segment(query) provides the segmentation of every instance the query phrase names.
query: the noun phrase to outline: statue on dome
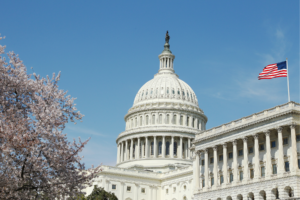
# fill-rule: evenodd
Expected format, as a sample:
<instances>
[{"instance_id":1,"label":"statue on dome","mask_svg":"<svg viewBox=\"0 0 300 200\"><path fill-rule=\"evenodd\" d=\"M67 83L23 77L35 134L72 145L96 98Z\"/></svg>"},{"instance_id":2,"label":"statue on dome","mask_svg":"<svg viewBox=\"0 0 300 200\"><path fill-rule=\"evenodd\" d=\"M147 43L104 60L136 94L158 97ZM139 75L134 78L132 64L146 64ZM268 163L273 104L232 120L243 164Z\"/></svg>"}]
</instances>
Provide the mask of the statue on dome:
<instances>
[{"instance_id":1,"label":"statue on dome","mask_svg":"<svg viewBox=\"0 0 300 200\"><path fill-rule=\"evenodd\" d=\"M169 43L170 37L168 33L168 31L166 32L165 41L167 43Z\"/></svg>"}]
</instances>

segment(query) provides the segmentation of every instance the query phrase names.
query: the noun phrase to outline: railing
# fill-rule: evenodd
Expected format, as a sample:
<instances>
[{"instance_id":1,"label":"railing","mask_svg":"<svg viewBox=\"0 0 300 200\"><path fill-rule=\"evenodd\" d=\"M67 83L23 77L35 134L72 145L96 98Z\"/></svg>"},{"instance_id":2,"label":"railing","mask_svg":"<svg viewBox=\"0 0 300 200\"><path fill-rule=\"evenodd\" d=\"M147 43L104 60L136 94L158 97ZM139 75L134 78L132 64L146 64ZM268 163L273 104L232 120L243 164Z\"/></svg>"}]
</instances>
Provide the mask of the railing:
<instances>
[{"instance_id":1,"label":"railing","mask_svg":"<svg viewBox=\"0 0 300 200\"><path fill-rule=\"evenodd\" d=\"M258 113L256 113L234 121L218 126L202 132L196 135L195 141L196 140L207 137L208 136L215 135L227 129L233 128L239 126L243 124L252 122L258 120L262 119L262 118L277 114L277 113L291 109L295 109L300 111L300 104L295 102L288 102L288 103L274 107L270 109L265 110Z\"/></svg>"}]
</instances>

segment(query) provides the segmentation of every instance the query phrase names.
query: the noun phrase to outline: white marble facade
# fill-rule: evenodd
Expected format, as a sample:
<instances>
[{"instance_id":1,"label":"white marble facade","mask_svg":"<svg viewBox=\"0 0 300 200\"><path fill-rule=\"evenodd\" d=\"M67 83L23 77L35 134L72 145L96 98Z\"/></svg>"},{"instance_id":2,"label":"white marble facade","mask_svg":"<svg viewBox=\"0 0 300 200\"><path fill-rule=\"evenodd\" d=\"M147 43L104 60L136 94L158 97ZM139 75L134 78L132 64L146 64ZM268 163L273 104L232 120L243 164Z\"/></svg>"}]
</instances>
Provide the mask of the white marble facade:
<instances>
[{"instance_id":1,"label":"white marble facade","mask_svg":"<svg viewBox=\"0 0 300 200\"><path fill-rule=\"evenodd\" d=\"M125 116L125 131L120 133L116 141L117 145L117 163L115 167L109 166L103 166L103 170L92 183L113 193L121 200L178 200L203 199L220 200L243 199L252 200L256 199L267 200L279 198L300 197L300 174L299 170L300 160L300 104L291 102L251 115L211 129L206 130L207 117L198 105L198 100L194 92L188 84L178 78L173 65L175 57L170 50L167 39L163 51L159 56L160 62L159 72L138 91L133 105ZM90 187L84 191L88 194L94 189Z\"/></svg>"}]
</instances>

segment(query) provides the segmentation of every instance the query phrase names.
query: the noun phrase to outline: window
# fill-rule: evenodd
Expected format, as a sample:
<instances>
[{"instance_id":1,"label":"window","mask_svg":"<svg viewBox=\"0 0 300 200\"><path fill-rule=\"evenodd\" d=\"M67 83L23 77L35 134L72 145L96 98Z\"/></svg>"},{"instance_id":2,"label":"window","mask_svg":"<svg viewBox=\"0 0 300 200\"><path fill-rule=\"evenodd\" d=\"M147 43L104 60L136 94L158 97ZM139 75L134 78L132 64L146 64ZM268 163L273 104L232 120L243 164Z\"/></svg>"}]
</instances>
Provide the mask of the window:
<instances>
[{"instance_id":1,"label":"window","mask_svg":"<svg viewBox=\"0 0 300 200\"><path fill-rule=\"evenodd\" d=\"M185 148L184 149L185 144L183 142L182 145L182 152L184 152Z\"/></svg>"},{"instance_id":2,"label":"window","mask_svg":"<svg viewBox=\"0 0 300 200\"><path fill-rule=\"evenodd\" d=\"M175 93L174 88L172 91L173 96Z\"/></svg>"},{"instance_id":3,"label":"window","mask_svg":"<svg viewBox=\"0 0 300 200\"><path fill-rule=\"evenodd\" d=\"M192 117L192 127L194 127L195 121L194 117L193 119Z\"/></svg>"},{"instance_id":4,"label":"window","mask_svg":"<svg viewBox=\"0 0 300 200\"><path fill-rule=\"evenodd\" d=\"M291 171L289 169L289 162L287 162L289 161L285 162L285 171L287 172Z\"/></svg>"},{"instance_id":5,"label":"window","mask_svg":"<svg viewBox=\"0 0 300 200\"><path fill-rule=\"evenodd\" d=\"M173 191L175 194L176 190L176 187L173 187Z\"/></svg>"},{"instance_id":6,"label":"window","mask_svg":"<svg viewBox=\"0 0 300 200\"><path fill-rule=\"evenodd\" d=\"M254 170L252 169L250 169L250 178L253 179L254 177Z\"/></svg>"},{"instance_id":7,"label":"window","mask_svg":"<svg viewBox=\"0 0 300 200\"><path fill-rule=\"evenodd\" d=\"M112 186L113 191L114 190L116 189L116 185L114 183Z\"/></svg>"},{"instance_id":8,"label":"window","mask_svg":"<svg viewBox=\"0 0 300 200\"><path fill-rule=\"evenodd\" d=\"M239 176L241 182L243 179L243 171L240 171L240 175L239 173L240 177Z\"/></svg>"},{"instance_id":9,"label":"window","mask_svg":"<svg viewBox=\"0 0 300 200\"><path fill-rule=\"evenodd\" d=\"M174 147L173 151L174 155L177 155L177 142L174 142Z\"/></svg>"},{"instance_id":10,"label":"window","mask_svg":"<svg viewBox=\"0 0 300 200\"><path fill-rule=\"evenodd\" d=\"M141 193L145 193L145 188L141 188Z\"/></svg>"},{"instance_id":11,"label":"window","mask_svg":"<svg viewBox=\"0 0 300 200\"><path fill-rule=\"evenodd\" d=\"M169 88L167 88L167 94L169 94Z\"/></svg>"},{"instance_id":12,"label":"window","mask_svg":"<svg viewBox=\"0 0 300 200\"><path fill-rule=\"evenodd\" d=\"M214 184L214 178L211 178L211 186L215 185Z\"/></svg>"},{"instance_id":13,"label":"window","mask_svg":"<svg viewBox=\"0 0 300 200\"><path fill-rule=\"evenodd\" d=\"M131 191L131 186L127 186L127 191Z\"/></svg>"},{"instance_id":14,"label":"window","mask_svg":"<svg viewBox=\"0 0 300 200\"><path fill-rule=\"evenodd\" d=\"M220 184L224 183L224 179L222 174L220 177Z\"/></svg>"},{"instance_id":15,"label":"window","mask_svg":"<svg viewBox=\"0 0 300 200\"><path fill-rule=\"evenodd\" d=\"M141 115L140 120L140 125L141 127L143 123L142 122L143 119Z\"/></svg>"},{"instance_id":16,"label":"window","mask_svg":"<svg viewBox=\"0 0 300 200\"><path fill-rule=\"evenodd\" d=\"M152 115L152 124L155 124L155 115Z\"/></svg>"},{"instance_id":17,"label":"window","mask_svg":"<svg viewBox=\"0 0 300 200\"><path fill-rule=\"evenodd\" d=\"M183 116L180 116L180 125L183 125Z\"/></svg>"},{"instance_id":18,"label":"window","mask_svg":"<svg viewBox=\"0 0 300 200\"><path fill-rule=\"evenodd\" d=\"M300 170L300 159L298 159L298 167Z\"/></svg>"},{"instance_id":19,"label":"window","mask_svg":"<svg viewBox=\"0 0 300 200\"><path fill-rule=\"evenodd\" d=\"M297 142L300 141L300 135L296 135L296 140Z\"/></svg>"},{"instance_id":20,"label":"window","mask_svg":"<svg viewBox=\"0 0 300 200\"><path fill-rule=\"evenodd\" d=\"M262 151L264 150L264 144L260 144L259 146L259 150Z\"/></svg>"},{"instance_id":21,"label":"window","mask_svg":"<svg viewBox=\"0 0 300 200\"><path fill-rule=\"evenodd\" d=\"M173 117L173 124L176 124L177 118L177 116L175 114Z\"/></svg>"},{"instance_id":22,"label":"window","mask_svg":"<svg viewBox=\"0 0 300 200\"><path fill-rule=\"evenodd\" d=\"M182 92L183 96L185 96L185 92L183 90Z\"/></svg>"},{"instance_id":23,"label":"window","mask_svg":"<svg viewBox=\"0 0 300 200\"><path fill-rule=\"evenodd\" d=\"M228 155L228 158L231 159L233 158L233 153L231 151Z\"/></svg>"},{"instance_id":24,"label":"window","mask_svg":"<svg viewBox=\"0 0 300 200\"><path fill-rule=\"evenodd\" d=\"M265 166L261 167L261 177L265 177L265 167L263 167Z\"/></svg>"},{"instance_id":25,"label":"window","mask_svg":"<svg viewBox=\"0 0 300 200\"><path fill-rule=\"evenodd\" d=\"M149 120L149 116L147 114L146 119L146 125L148 125Z\"/></svg>"},{"instance_id":26,"label":"window","mask_svg":"<svg viewBox=\"0 0 300 200\"><path fill-rule=\"evenodd\" d=\"M184 190L186 190L186 185L184 185Z\"/></svg>"},{"instance_id":27,"label":"window","mask_svg":"<svg viewBox=\"0 0 300 200\"><path fill-rule=\"evenodd\" d=\"M160 141L158 145L159 149L158 150L158 154L161 155L162 153L162 142Z\"/></svg>"},{"instance_id":28,"label":"window","mask_svg":"<svg viewBox=\"0 0 300 200\"><path fill-rule=\"evenodd\" d=\"M205 164L205 160L202 160L202 166L206 165Z\"/></svg>"},{"instance_id":29,"label":"window","mask_svg":"<svg viewBox=\"0 0 300 200\"><path fill-rule=\"evenodd\" d=\"M170 119L168 118L170 118L169 115L170 114L167 114L166 119L166 124L169 124Z\"/></svg>"},{"instance_id":30,"label":"window","mask_svg":"<svg viewBox=\"0 0 300 200\"><path fill-rule=\"evenodd\" d=\"M142 141L141 144L139 147L140 153L138 154L142 156Z\"/></svg>"},{"instance_id":31,"label":"window","mask_svg":"<svg viewBox=\"0 0 300 200\"><path fill-rule=\"evenodd\" d=\"M205 187L205 180L203 178L202 183L202 187Z\"/></svg>"},{"instance_id":32,"label":"window","mask_svg":"<svg viewBox=\"0 0 300 200\"><path fill-rule=\"evenodd\" d=\"M249 147L249 154L253 153L254 152L253 147Z\"/></svg>"},{"instance_id":33,"label":"window","mask_svg":"<svg viewBox=\"0 0 300 200\"><path fill-rule=\"evenodd\" d=\"M241 156L243 156L243 150L242 149L238 151L238 155Z\"/></svg>"},{"instance_id":34,"label":"window","mask_svg":"<svg viewBox=\"0 0 300 200\"><path fill-rule=\"evenodd\" d=\"M135 159L135 144L133 144L133 156Z\"/></svg>"},{"instance_id":35,"label":"window","mask_svg":"<svg viewBox=\"0 0 300 200\"><path fill-rule=\"evenodd\" d=\"M223 161L223 155L219 155L219 161Z\"/></svg>"},{"instance_id":36,"label":"window","mask_svg":"<svg viewBox=\"0 0 300 200\"><path fill-rule=\"evenodd\" d=\"M170 154L169 150L170 144L170 142L166 142L166 155L169 155Z\"/></svg>"},{"instance_id":37,"label":"window","mask_svg":"<svg viewBox=\"0 0 300 200\"><path fill-rule=\"evenodd\" d=\"M162 124L162 114L160 114L159 117L159 124Z\"/></svg>"},{"instance_id":38,"label":"window","mask_svg":"<svg viewBox=\"0 0 300 200\"><path fill-rule=\"evenodd\" d=\"M168 189L166 189L166 194L168 194Z\"/></svg>"},{"instance_id":39,"label":"window","mask_svg":"<svg viewBox=\"0 0 300 200\"><path fill-rule=\"evenodd\" d=\"M136 117L135 119L135 126L137 127L138 126L137 119Z\"/></svg>"},{"instance_id":40,"label":"window","mask_svg":"<svg viewBox=\"0 0 300 200\"><path fill-rule=\"evenodd\" d=\"M273 174L277 174L277 165L275 164L272 165L273 173Z\"/></svg>"},{"instance_id":41,"label":"window","mask_svg":"<svg viewBox=\"0 0 300 200\"><path fill-rule=\"evenodd\" d=\"M154 142L151 142L151 147L150 145L151 151L151 155L154 155Z\"/></svg>"},{"instance_id":42,"label":"window","mask_svg":"<svg viewBox=\"0 0 300 200\"><path fill-rule=\"evenodd\" d=\"M233 173L230 173L230 183L233 182Z\"/></svg>"},{"instance_id":43,"label":"window","mask_svg":"<svg viewBox=\"0 0 300 200\"><path fill-rule=\"evenodd\" d=\"M276 146L276 141L271 141L271 148L275 148Z\"/></svg>"},{"instance_id":44,"label":"window","mask_svg":"<svg viewBox=\"0 0 300 200\"><path fill-rule=\"evenodd\" d=\"M153 87L151 90L151 96L153 93Z\"/></svg>"},{"instance_id":45,"label":"window","mask_svg":"<svg viewBox=\"0 0 300 200\"><path fill-rule=\"evenodd\" d=\"M287 145L288 143L288 138L283 138L283 145Z\"/></svg>"},{"instance_id":46,"label":"window","mask_svg":"<svg viewBox=\"0 0 300 200\"><path fill-rule=\"evenodd\" d=\"M214 161L214 158L212 156L210 159L210 160L211 165Z\"/></svg>"},{"instance_id":47,"label":"window","mask_svg":"<svg viewBox=\"0 0 300 200\"><path fill-rule=\"evenodd\" d=\"M189 119L191 118L187 117L187 124L185 125L189 126Z\"/></svg>"}]
</instances>

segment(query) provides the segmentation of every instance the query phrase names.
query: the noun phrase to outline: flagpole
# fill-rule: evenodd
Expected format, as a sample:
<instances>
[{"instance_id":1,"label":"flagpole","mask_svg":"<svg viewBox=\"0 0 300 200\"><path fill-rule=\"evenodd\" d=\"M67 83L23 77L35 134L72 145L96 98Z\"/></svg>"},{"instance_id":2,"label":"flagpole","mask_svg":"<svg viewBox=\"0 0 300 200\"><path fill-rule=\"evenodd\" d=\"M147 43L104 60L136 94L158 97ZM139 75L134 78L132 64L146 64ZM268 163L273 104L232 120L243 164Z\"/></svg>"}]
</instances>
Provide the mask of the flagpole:
<instances>
[{"instance_id":1,"label":"flagpole","mask_svg":"<svg viewBox=\"0 0 300 200\"><path fill-rule=\"evenodd\" d=\"M290 102L290 97L289 84L289 79L288 66L288 58L286 58L287 74L287 80L288 94L288 102Z\"/></svg>"}]
</instances>

